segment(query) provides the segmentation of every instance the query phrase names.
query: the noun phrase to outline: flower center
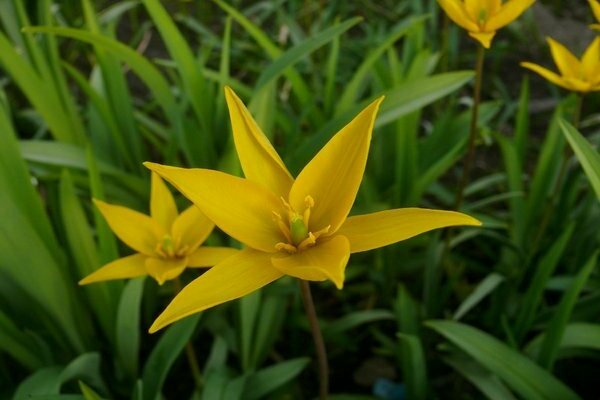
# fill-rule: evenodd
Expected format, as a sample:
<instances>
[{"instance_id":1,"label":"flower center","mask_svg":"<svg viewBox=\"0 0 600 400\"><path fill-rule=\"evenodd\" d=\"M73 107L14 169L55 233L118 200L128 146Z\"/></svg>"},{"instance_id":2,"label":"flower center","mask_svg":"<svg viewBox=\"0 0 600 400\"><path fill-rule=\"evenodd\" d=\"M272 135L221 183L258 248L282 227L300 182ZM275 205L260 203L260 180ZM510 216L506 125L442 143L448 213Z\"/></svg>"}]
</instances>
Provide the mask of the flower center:
<instances>
[{"instance_id":1,"label":"flower center","mask_svg":"<svg viewBox=\"0 0 600 400\"><path fill-rule=\"evenodd\" d=\"M301 214L298 213L282 198L283 207L287 214L287 218L282 217L278 212L272 211L276 221L287 242L278 242L275 247L278 251L285 251L292 254L313 246L316 244L318 237L328 232L330 228L330 225L316 232L309 231L309 223L311 210L314 206L314 200L309 194L305 199L305 211Z\"/></svg>"},{"instance_id":2,"label":"flower center","mask_svg":"<svg viewBox=\"0 0 600 400\"><path fill-rule=\"evenodd\" d=\"M187 250L188 246L184 246L180 249L177 249L178 245L175 244L171 236L167 234L165 234L160 242L156 244L155 251L163 258L178 258L184 256Z\"/></svg>"},{"instance_id":3,"label":"flower center","mask_svg":"<svg viewBox=\"0 0 600 400\"><path fill-rule=\"evenodd\" d=\"M487 21L488 15L488 13L486 9L485 8L481 8L479 11L478 18L478 22L479 24L483 24Z\"/></svg>"}]
</instances>

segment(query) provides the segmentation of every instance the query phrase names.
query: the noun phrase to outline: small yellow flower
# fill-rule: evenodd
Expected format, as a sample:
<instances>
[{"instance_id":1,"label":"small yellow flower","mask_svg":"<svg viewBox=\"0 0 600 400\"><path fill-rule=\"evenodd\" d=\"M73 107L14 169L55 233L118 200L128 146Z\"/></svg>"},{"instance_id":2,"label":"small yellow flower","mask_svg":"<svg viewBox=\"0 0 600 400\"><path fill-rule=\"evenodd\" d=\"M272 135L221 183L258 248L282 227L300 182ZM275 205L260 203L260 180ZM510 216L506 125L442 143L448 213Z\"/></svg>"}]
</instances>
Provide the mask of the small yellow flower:
<instances>
[{"instance_id":1,"label":"small yellow flower","mask_svg":"<svg viewBox=\"0 0 600 400\"><path fill-rule=\"evenodd\" d=\"M600 91L600 36L590 44L582 56L581 60L577 59L567 48L558 42L550 38L547 39L552 55L554 61L559 70L559 74L551 71L536 64L528 62L522 62L520 65L537 73L549 81L568 90L584 93L595 91Z\"/></svg>"},{"instance_id":2,"label":"small yellow flower","mask_svg":"<svg viewBox=\"0 0 600 400\"><path fill-rule=\"evenodd\" d=\"M592 7L592 12L594 13L594 17L596 17L596 21L599 23L590 25L590 28L600 31L600 2L597 0L588 0L588 3L590 3L590 7Z\"/></svg>"},{"instance_id":3,"label":"small yellow flower","mask_svg":"<svg viewBox=\"0 0 600 400\"><path fill-rule=\"evenodd\" d=\"M486 48L489 48L496 31L515 20L529 7L536 1L534 0L510 0L502 4L502 0L437 0L450 19L463 28L468 31L469 35L475 39Z\"/></svg>"},{"instance_id":4,"label":"small yellow flower","mask_svg":"<svg viewBox=\"0 0 600 400\"><path fill-rule=\"evenodd\" d=\"M246 179L207 169L184 169L149 163L144 164L165 178L202 210L221 229L247 246L236 255L218 264L184 288L152 325L149 332L154 332L171 323L189 315L250 293L286 275L312 281L332 280L339 289L343 286L345 270L350 254L369 250L397 242L436 228L460 225L480 225L479 221L462 213L414 208L390 210L364 215L348 217L364 173L376 113L383 98L376 100L333 137L304 168L296 179L291 176L283 162L241 101L230 88L226 88L226 97L229 109L236 148Z\"/></svg>"},{"instance_id":5,"label":"small yellow flower","mask_svg":"<svg viewBox=\"0 0 600 400\"><path fill-rule=\"evenodd\" d=\"M131 278L150 274L159 284L179 276L186 267L205 267L215 265L228 257L236 254L238 250L222 247L199 247L213 230L214 225L196 206L192 205L179 215L173 197L163 181L156 173L152 173L151 207L151 217L125 207L108 204L98 200L94 202L116 235L124 242L139 253L115 260L97 270L80 281L80 285L109 280Z\"/></svg>"}]
</instances>

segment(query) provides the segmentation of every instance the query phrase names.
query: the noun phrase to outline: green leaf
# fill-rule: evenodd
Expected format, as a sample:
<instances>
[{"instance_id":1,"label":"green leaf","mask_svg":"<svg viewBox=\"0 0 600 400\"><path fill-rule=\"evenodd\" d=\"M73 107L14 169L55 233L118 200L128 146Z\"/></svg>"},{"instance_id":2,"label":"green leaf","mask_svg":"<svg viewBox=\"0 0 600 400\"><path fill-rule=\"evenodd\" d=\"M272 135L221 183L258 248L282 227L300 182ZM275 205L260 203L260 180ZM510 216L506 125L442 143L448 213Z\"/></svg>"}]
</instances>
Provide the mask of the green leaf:
<instances>
[{"instance_id":1,"label":"green leaf","mask_svg":"<svg viewBox=\"0 0 600 400\"><path fill-rule=\"evenodd\" d=\"M240 326L239 330L240 344L240 353L243 371L247 372L256 368L251 359L251 354L254 344L254 330L258 315L261 303L261 291L257 291L241 298L238 302Z\"/></svg>"},{"instance_id":2,"label":"green leaf","mask_svg":"<svg viewBox=\"0 0 600 400\"><path fill-rule=\"evenodd\" d=\"M261 73L255 86L255 91L258 91L280 76L287 68L335 38L339 36L360 22L363 19L360 17L356 17L343 22L343 23L333 26L308 39L288 50L280 56Z\"/></svg>"},{"instance_id":3,"label":"green leaf","mask_svg":"<svg viewBox=\"0 0 600 400\"><path fill-rule=\"evenodd\" d=\"M418 400L422 400L427 398L427 390L428 386L425 356L421 341L418 336L399 333L397 335L400 341L402 356L402 369L404 380L407 386L408 398Z\"/></svg>"},{"instance_id":4,"label":"green leaf","mask_svg":"<svg viewBox=\"0 0 600 400\"><path fill-rule=\"evenodd\" d=\"M528 399L560 400L579 399L576 393L545 370L526 357L520 354L492 336L473 327L453 321L432 320L425 323L428 327L432 328L466 353L487 369L498 376L510 387L522 397Z\"/></svg>"},{"instance_id":5,"label":"green leaf","mask_svg":"<svg viewBox=\"0 0 600 400\"><path fill-rule=\"evenodd\" d=\"M140 308L143 292L145 278L132 279L128 282L122 292L117 311L116 324L116 347L117 355L127 374L132 378L137 377L138 370L140 331Z\"/></svg>"},{"instance_id":6,"label":"green leaf","mask_svg":"<svg viewBox=\"0 0 600 400\"><path fill-rule=\"evenodd\" d=\"M476 388L490 400L515 400L514 396L510 391L497 376L492 374L475 362L463 356L453 355L444 357L442 360L453 368L476 387Z\"/></svg>"},{"instance_id":7,"label":"green leaf","mask_svg":"<svg viewBox=\"0 0 600 400\"><path fill-rule=\"evenodd\" d=\"M600 201L600 155L584 137L568 122L563 119L558 121L564 135L567 139L580 162L596 194L596 196Z\"/></svg>"},{"instance_id":8,"label":"green leaf","mask_svg":"<svg viewBox=\"0 0 600 400\"><path fill-rule=\"evenodd\" d=\"M75 193L75 189L70 175L67 170L63 170L60 182L60 208L62 221L70 251L73 258L77 273L75 278L79 280L90 274L100 267L96 246L93 239L92 232L88 224L82 207ZM90 285L80 289L85 292L103 330L105 336L113 343L114 337L114 317L116 309L116 301L111 296L112 292L107 284L102 283L97 285Z\"/></svg>"},{"instance_id":9,"label":"green leaf","mask_svg":"<svg viewBox=\"0 0 600 400\"><path fill-rule=\"evenodd\" d=\"M597 250L581 269L570 286L564 294L547 328L545 338L541 346L538 358L539 364L551 370L556 359L564 331L580 293L584 287L590 275L596 266L599 252Z\"/></svg>"},{"instance_id":10,"label":"green leaf","mask_svg":"<svg viewBox=\"0 0 600 400\"><path fill-rule=\"evenodd\" d=\"M600 324L596 324L579 322L575 322L566 325L560 342L559 350L584 349L590 349L600 351ZM546 333L541 333L530 342L526 347L526 352L534 358L538 358L542 343L545 341Z\"/></svg>"},{"instance_id":11,"label":"green leaf","mask_svg":"<svg viewBox=\"0 0 600 400\"><path fill-rule=\"evenodd\" d=\"M486 276L469 295L460 305L454 313L453 319L458 321L460 319L469 311L474 307L484 298L494 291L499 284L503 282L505 278L501 275L495 272Z\"/></svg>"},{"instance_id":12,"label":"green leaf","mask_svg":"<svg viewBox=\"0 0 600 400\"><path fill-rule=\"evenodd\" d=\"M370 309L372 310L357 311L350 313L328 324L323 327L323 336L336 336L363 324L386 320L394 320L394 314L387 310Z\"/></svg>"},{"instance_id":13,"label":"green leaf","mask_svg":"<svg viewBox=\"0 0 600 400\"><path fill-rule=\"evenodd\" d=\"M400 23L387 37L382 43L369 53L360 65L349 82L345 86L344 90L336 103L336 117L344 114L347 110L351 109L353 105L360 96L360 91L363 86L364 79L370 74L375 63L385 52L389 48L416 25L421 23L427 18L424 16L419 16L410 18Z\"/></svg>"},{"instance_id":14,"label":"green leaf","mask_svg":"<svg viewBox=\"0 0 600 400\"><path fill-rule=\"evenodd\" d=\"M306 367L311 360L303 357L282 362L277 364L260 370L250 376L246 383L246 389L244 392L244 399L249 400L255 400L264 398L271 392L289 382L300 374Z\"/></svg>"},{"instance_id":15,"label":"green leaf","mask_svg":"<svg viewBox=\"0 0 600 400\"><path fill-rule=\"evenodd\" d=\"M23 366L31 370L40 369L44 364L41 354L37 351L35 344L32 339L19 329L11 319L0 310L0 351L7 353Z\"/></svg>"},{"instance_id":16,"label":"green leaf","mask_svg":"<svg viewBox=\"0 0 600 400\"><path fill-rule=\"evenodd\" d=\"M92 389L88 386L82 381L81 380L77 383L79 383L79 387L85 399L86 400L102 400L102 398Z\"/></svg>"},{"instance_id":17,"label":"green leaf","mask_svg":"<svg viewBox=\"0 0 600 400\"><path fill-rule=\"evenodd\" d=\"M519 341L526 335L532 324L535 316L535 313L541 301L547 283L558 264L574 231L574 224L570 224L550 247L548 251L540 261L536 268L535 273L527 290L520 308L515 326L515 335L518 341Z\"/></svg>"},{"instance_id":18,"label":"green leaf","mask_svg":"<svg viewBox=\"0 0 600 400\"><path fill-rule=\"evenodd\" d=\"M168 328L151 352L144 367L143 374L143 394L145 400L155 400L160 397L162 387L169 371L194 333L197 324L202 314L198 314L184 319Z\"/></svg>"}]
</instances>

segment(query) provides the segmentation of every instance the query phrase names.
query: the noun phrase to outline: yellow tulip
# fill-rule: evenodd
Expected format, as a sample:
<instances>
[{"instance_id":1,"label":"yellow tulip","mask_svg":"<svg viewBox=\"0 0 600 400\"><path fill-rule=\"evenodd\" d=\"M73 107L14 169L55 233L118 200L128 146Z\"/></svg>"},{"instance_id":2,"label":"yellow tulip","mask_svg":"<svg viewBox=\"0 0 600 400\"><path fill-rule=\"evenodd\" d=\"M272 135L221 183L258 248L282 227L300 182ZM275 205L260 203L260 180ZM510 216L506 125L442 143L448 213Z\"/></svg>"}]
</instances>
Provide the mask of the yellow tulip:
<instances>
[{"instance_id":1,"label":"yellow tulip","mask_svg":"<svg viewBox=\"0 0 600 400\"><path fill-rule=\"evenodd\" d=\"M529 7L536 1L534 0L509 0L504 3L500 0L437 0L439 4L451 20L461 27L468 31L469 35L486 48L489 48L496 31L515 20Z\"/></svg>"},{"instance_id":2,"label":"yellow tulip","mask_svg":"<svg viewBox=\"0 0 600 400\"><path fill-rule=\"evenodd\" d=\"M397 242L436 228L460 225L481 225L475 218L456 212L411 208L390 210L364 215L348 217L364 173L376 113L383 98L379 98L367 107L331 139L294 179L273 147L256 123L242 102L230 88L226 88L226 97L230 115L235 144L246 179L207 169L183 169L151 163L144 164L170 182L204 212L219 228L247 246L244 250L215 266L184 288L152 325L149 332L154 332L175 321L227 301L241 297L287 275L310 281L330 280L339 288L343 287L345 270L350 254L369 250Z\"/></svg>"},{"instance_id":3,"label":"yellow tulip","mask_svg":"<svg viewBox=\"0 0 600 400\"><path fill-rule=\"evenodd\" d=\"M600 91L600 37L597 37L588 47L579 61L567 48L558 42L550 38L547 39L555 63L559 70L559 74L542 67L536 64L528 62L522 62L521 65L537 73L549 81L568 90L584 93L595 91Z\"/></svg>"},{"instance_id":4,"label":"yellow tulip","mask_svg":"<svg viewBox=\"0 0 600 400\"><path fill-rule=\"evenodd\" d=\"M597 0L588 0L589 3L596 20L598 21L598 24L594 24L590 25L591 28L596 30L600 30L600 2Z\"/></svg>"},{"instance_id":5,"label":"yellow tulip","mask_svg":"<svg viewBox=\"0 0 600 400\"><path fill-rule=\"evenodd\" d=\"M228 257L236 254L238 250L222 247L200 247L215 226L196 206L192 205L179 215L173 197L163 181L156 173L152 173L151 207L151 217L125 207L108 204L98 200L94 202L115 234L137 253L111 262L81 280L80 285L109 280L132 278L149 274L160 284L177 277L188 267L205 267L215 265Z\"/></svg>"}]
</instances>

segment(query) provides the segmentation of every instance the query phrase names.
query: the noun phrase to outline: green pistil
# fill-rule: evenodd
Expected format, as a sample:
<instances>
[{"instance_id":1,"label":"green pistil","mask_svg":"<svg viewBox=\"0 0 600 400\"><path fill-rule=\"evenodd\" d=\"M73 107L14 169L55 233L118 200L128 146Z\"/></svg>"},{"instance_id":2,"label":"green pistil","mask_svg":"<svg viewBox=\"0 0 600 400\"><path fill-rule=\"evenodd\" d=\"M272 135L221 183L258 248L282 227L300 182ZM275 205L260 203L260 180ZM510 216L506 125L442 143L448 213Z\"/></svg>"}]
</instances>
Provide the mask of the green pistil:
<instances>
[{"instance_id":1,"label":"green pistil","mask_svg":"<svg viewBox=\"0 0 600 400\"><path fill-rule=\"evenodd\" d=\"M170 235L165 235L163 238L161 247L165 254L169 256L173 256L175 252L174 247L173 241Z\"/></svg>"},{"instance_id":2,"label":"green pistil","mask_svg":"<svg viewBox=\"0 0 600 400\"><path fill-rule=\"evenodd\" d=\"M482 23L486 21L487 19L487 11L484 9L480 9L478 19L479 22Z\"/></svg>"},{"instance_id":3,"label":"green pistil","mask_svg":"<svg viewBox=\"0 0 600 400\"><path fill-rule=\"evenodd\" d=\"M298 215L294 215L290 222L290 233L293 244L296 245L300 244L302 241L308 237L308 228L304 222L303 218Z\"/></svg>"}]
</instances>

